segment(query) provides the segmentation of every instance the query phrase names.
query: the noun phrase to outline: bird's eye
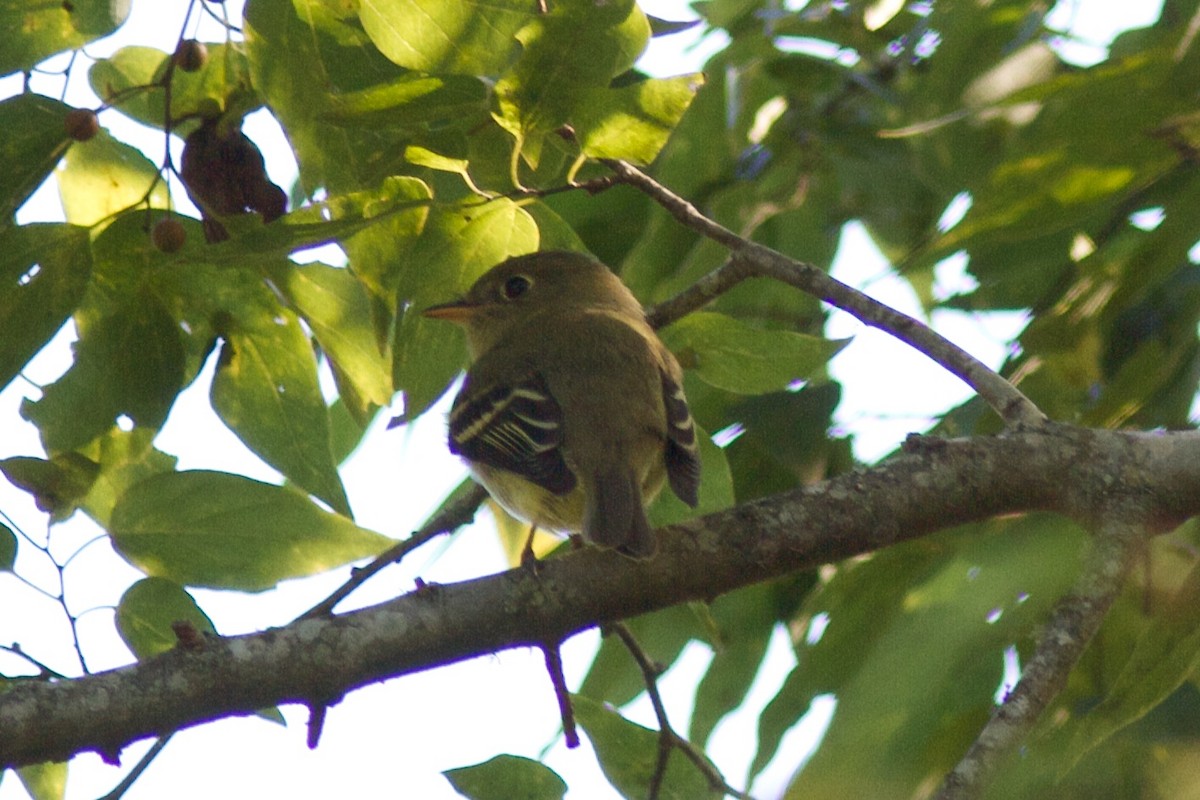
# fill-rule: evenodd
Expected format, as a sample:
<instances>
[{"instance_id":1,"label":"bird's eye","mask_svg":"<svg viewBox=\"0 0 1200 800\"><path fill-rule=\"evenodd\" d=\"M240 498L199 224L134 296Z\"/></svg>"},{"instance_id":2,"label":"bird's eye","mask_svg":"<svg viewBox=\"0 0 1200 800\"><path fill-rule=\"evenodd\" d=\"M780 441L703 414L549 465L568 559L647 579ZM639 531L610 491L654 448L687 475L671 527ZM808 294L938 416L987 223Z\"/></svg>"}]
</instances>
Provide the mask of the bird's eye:
<instances>
[{"instance_id":1,"label":"bird's eye","mask_svg":"<svg viewBox=\"0 0 1200 800\"><path fill-rule=\"evenodd\" d=\"M514 300L524 294L532 286L532 281L528 278L522 275L514 275L506 280L502 287L502 291L505 298L509 300Z\"/></svg>"}]
</instances>

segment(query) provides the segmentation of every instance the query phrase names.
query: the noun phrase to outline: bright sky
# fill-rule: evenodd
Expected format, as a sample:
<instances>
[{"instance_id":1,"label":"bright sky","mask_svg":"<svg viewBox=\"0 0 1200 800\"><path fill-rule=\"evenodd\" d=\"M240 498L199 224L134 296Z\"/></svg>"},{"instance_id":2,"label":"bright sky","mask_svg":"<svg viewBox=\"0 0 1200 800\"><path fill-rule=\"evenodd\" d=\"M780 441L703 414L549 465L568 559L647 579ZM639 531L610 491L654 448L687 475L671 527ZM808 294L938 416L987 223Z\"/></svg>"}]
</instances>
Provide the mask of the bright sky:
<instances>
[{"instance_id":1,"label":"bright sky","mask_svg":"<svg viewBox=\"0 0 1200 800\"><path fill-rule=\"evenodd\" d=\"M575 787L572 800L616 799L586 748L569 753L556 739L559 718L540 653L512 651L357 691L330 711L319 749L305 749L305 710L286 707L287 729L256 719L227 720L180 733L126 795L129 799L232 796L457 798L439 771L475 763L504 752L536 757L552 742L545 761ZM909 432L927 427L929 417L967 397L966 387L911 350L837 312L827 325L830 337L855 336L854 344L833 363L834 376L846 387L838 424L856 432L858 456L871 460L893 449ZM399 538L415 528L466 473L444 447L443 408L404 430L387 432L378 424L342 471L359 524ZM93 525L79 518L54 529L53 550L60 560L82 547L65 572L70 608L82 615L79 632L92 670L128 664L130 655L113 630L111 609L127 586L140 576L100 540ZM485 520L385 571L351 598L354 606L379 602L411 589L418 574L427 581L451 582L503 570L503 556ZM276 478L214 417L207 400L210 371L182 395L156 444L181 458L179 468L225 468L265 479ZM0 607L22 611L0 615L0 644L22 643L35 657L68 673L78 669L61 608L8 574L0 574ZM194 593L222 633L234 634L286 623L344 581L346 569L252 596L201 590ZM795 662L783 633L774 639L759 680L743 710L719 725L709 750L732 784L742 785L755 742L757 715ZM910 313L920 313L913 293L894 276L859 226L847 226L832 274ZM1004 342L1025 324L1019 316L981 317L947 312L935 314L931 324L993 366L1001 362ZM184 0L138 0L130 23L111 41L87 49L95 57L132 43L162 46L182 25ZM661 683L675 728L686 731L690 693L711 657L706 647L692 646ZM19 380L0 394L0 456L42 454L34 429L14 423L22 396L37 396L32 384ZM692 33L657 41L645 64L659 75L695 70L719 40L686 49ZM72 766L66 797L77 800L104 795L124 773L83 755ZM776 795L812 743L812 733L799 731L785 739L782 755L753 788L761 797ZM274 181L287 186L295 166L274 124L262 116L246 128L263 147ZM0 480L0 508L35 539L45 540L44 521L27 496ZM70 335L64 332L35 361L26 374L34 385L50 382L66 368ZM563 651L568 685L578 686L599 639L593 631L569 640ZM107 111L100 120L120 138L145 148L157 162L163 138ZM42 555L23 545L16 570L36 585L55 592L59 576ZM1082 2L1102 15L1076 10L1076 18L1085 23L1118 10L1139 14L1124 25L1143 24L1157 15L1157 3ZM61 218L55 187L48 183L19 215L21 221ZM670 20L693 16L680 0L642 2L648 12ZM68 103L95 106L81 69L67 91ZM644 697L624 711L634 720L653 727L653 716ZM0 785L0 800L27 797L11 774ZM945 288L965 280L953 263L938 274ZM26 669L18 659L0 653L0 671L15 673ZM124 764L133 765L149 745L140 742L123 753ZM19 77L0 81L0 98L21 90ZM197 38L220 40L223 32L205 23ZM58 96L62 80L52 79L34 87ZM1088 30L1083 35L1104 42L1108 32ZM827 718L833 704L827 702L814 716ZM241 2L229 0L231 11L240 12ZM1057 13L1066 27L1070 11Z\"/></svg>"}]
</instances>

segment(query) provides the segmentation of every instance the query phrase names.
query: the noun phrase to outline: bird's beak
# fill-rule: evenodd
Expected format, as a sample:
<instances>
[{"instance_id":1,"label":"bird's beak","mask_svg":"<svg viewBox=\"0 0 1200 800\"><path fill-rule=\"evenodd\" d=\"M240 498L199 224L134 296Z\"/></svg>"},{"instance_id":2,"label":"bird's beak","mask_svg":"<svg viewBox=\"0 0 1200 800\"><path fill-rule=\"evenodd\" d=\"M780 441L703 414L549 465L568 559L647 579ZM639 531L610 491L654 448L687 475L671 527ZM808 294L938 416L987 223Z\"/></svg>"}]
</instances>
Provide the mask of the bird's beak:
<instances>
[{"instance_id":1,"label":"bird's beak","mask_svg":"<svg viewBox=\"0 0 1200 800\"><path fill-rule=\"evenodd\" d=\"M465 301L459 300L429 307L421 311L422 316L449 321L458 324L463 324L472 317L477 310L477 306L469 304Z\"/></svg>"}]
</instances>

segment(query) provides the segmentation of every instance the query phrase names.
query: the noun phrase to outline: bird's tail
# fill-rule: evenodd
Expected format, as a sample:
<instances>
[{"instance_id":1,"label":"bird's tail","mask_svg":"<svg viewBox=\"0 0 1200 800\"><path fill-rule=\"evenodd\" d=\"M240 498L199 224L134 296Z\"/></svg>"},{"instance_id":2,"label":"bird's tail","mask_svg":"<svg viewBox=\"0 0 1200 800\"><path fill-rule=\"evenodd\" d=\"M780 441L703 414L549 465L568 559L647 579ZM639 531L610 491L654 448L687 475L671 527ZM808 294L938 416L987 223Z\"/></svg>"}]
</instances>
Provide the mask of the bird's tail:
<instances>
[{"instance_id":1,"label":"bird's tail","mask_svg":"<svg viewBox=\"0 0 1200 800\"><path fill-rule=\"evenodd\" d=\"M598 546L614 548L623 554L635 558L648 558L656 551L656 538L645 514L640 485L632 473L613 472L597 477L590 493L590 501L585 511L582 533L585 539Z\"/></svg>"}]
</instances>

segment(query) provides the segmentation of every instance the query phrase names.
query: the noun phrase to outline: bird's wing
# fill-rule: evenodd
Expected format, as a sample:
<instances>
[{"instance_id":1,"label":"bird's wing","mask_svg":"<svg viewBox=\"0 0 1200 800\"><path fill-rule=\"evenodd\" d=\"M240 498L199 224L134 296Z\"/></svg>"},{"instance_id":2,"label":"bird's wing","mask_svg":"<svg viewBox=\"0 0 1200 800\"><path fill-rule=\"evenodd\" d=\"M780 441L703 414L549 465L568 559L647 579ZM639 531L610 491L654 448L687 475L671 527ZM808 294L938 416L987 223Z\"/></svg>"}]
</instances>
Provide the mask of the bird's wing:
<instances>
[{"instance_id":1,"label":"bird's wing","mask_svg":"<svg viewBox=\"0 0 1200 800\"><path fill-rule=\"evenodd\" d=\"M468 382L456 399L449 419L449 446L451 451L470 460L515 473L557 495L567 494L575 488L577 480L565 461L562 453L563 419L561 407L550 392L543 377L536 372L513 384L499 384L476 392Z\"/></svg>"},{"instance_id":2,"label":"bird's wing","mask_svg":"<svg viewBox=\"0 0 1200 800\"><path fill-rule=\"evenodd\" d=\"M682 386L663 369L661 373L664 403L667 420L667 440L665 457L667 468L668 481L674 493L684 502L693 507L697 506L700 477L700 460L694 422Z\"/></svg>"}]
</instances>

